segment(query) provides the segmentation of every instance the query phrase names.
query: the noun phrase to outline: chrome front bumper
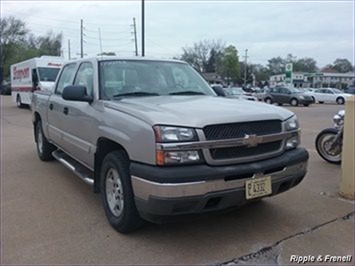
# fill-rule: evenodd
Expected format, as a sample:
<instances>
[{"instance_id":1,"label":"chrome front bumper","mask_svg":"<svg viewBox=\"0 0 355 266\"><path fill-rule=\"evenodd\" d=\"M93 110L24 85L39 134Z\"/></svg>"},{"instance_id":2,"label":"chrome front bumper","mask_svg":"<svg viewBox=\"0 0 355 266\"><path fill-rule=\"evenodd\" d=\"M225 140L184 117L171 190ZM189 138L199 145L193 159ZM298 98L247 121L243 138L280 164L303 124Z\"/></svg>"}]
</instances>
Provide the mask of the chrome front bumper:
<instances>
[{"instance_id":1,"label":"chrome front bumper","mask_svg":"<svg viewBox=\"0 0 355 266\"><path fill-rule=\"evenodd\" d=\"M245 187L245 182L248 180L265 176L271 176L272 183L284 178L294 176L300 173L306 173L307 167L307 161L284 167L278 171L268 173L256 173L252 176L247 178L225 181L225 179L212 180L181 183L160 183L143 179L136 176L132 176L132 185L135 197L147 201L151 197L170 199L198 196L202 196L214 192L218 192L232 190Z\"/></svg>"}]
</instances>

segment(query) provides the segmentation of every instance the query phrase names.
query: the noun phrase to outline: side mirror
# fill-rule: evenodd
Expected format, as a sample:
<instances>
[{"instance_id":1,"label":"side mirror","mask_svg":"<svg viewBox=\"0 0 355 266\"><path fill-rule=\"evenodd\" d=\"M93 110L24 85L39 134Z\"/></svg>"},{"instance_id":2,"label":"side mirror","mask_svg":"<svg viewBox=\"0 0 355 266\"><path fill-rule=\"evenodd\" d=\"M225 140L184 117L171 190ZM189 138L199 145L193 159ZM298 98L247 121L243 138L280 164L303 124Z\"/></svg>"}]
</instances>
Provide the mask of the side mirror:
<instances>
[{"instance_id":1,"label":"side mirror","mask_svg":"<svg viewBox=\"0 0 355 266\"><path fill-rule=\"evenodd\" d=\"M222 96L222 97L226 96L226 94L223 88L222 88L218 86L214 87L212 87L214 91L217 95L218 96Z\"/></svg>"},{"instance_id":2,"label":"side mirror","mask_svg":"<svg viewBox=\"0 0 355 266\"><path fill-rule=\"evenodd\" d=\"M62 93L62 97L64 100L73 101L78 101L91 103L93 100L92 96L87 95L86 92L86 88L85 86L75 85L71 85L64 88Z\"/></svg>"}]
</instances>

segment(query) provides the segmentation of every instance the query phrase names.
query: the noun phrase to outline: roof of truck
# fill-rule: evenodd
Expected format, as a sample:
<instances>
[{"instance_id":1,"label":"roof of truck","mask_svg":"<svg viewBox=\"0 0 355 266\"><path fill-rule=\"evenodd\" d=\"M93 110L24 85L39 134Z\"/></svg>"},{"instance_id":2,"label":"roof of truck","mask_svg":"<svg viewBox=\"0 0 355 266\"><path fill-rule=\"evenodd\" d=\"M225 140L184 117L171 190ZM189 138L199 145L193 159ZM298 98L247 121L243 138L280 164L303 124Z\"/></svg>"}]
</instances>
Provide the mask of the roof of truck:
<instances>
[{"instance_id":1,"label":"roof of truck","mask_svg":"<svg viewBox=\"0 0 355 266\"><path fill-rule=\"evenodd\" d=\"M127 56L98 56L94 57L90 57L77 59L68 61L69 62L88 61L94 60L101 61L119 60L122 61L157 61L170 62L183 63L187 63L185 62L180 60L172 59L156 58L152 57L132 56L131 57Z\"/></svg>"}]
</instances>

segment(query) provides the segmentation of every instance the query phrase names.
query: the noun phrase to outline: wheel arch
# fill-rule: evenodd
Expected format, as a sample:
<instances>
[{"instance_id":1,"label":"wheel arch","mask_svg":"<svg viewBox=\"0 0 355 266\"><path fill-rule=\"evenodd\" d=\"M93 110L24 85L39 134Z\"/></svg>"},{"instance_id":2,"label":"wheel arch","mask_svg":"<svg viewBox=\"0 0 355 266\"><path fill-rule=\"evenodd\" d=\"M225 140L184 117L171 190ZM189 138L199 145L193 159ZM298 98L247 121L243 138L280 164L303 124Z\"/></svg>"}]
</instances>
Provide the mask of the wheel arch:
<instances>
[{"instance_id":1,"label":"wheel arch","mask_svg":"<svg viewBox=\"0 0 355 266\"><path fill-rule=\"evenodd\" d=\"M36 129L37 123L42 120L40 114L38 112L34 112L33 115L33 126L34 134L35 142L37 142Z\"/></svg>"},{"instance_id":2,"label":"wheel arch","mask_svg":"<svg viewBox=\"0 0 355 266\"><path fill-rule=\"evenodd\" d=\"M129 156L127 150L122 145L117 142L105 137L100 137L97 141L96 151L94 157L94 192L96 193L100 193L100 172L102 163L105 156L109 153L114 151L121 150L125 152L128 158L129 158Z\"/></svg>"}]
</instances>

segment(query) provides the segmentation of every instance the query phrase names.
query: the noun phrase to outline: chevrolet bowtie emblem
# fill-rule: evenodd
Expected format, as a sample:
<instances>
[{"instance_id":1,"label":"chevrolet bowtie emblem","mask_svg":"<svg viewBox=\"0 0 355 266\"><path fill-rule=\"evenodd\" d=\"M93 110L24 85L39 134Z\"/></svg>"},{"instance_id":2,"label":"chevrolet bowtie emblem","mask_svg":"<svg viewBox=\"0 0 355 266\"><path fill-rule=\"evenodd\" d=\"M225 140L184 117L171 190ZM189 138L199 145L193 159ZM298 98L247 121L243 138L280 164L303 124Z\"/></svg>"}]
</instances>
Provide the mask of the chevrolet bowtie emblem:
<instances>
[{"instance_id":1,"label":"chevrolet bowtie emblem","mask_svg":"<svg viewBox=\"0 0 355 266\"><path fill-rule=\"evenodd\" d=\"M249 147L255 147L261 142L261 138L254 134L250 135L248 135L246 134L244 138L244 144L248 146Z\"/></svg>"}]
</instances>

